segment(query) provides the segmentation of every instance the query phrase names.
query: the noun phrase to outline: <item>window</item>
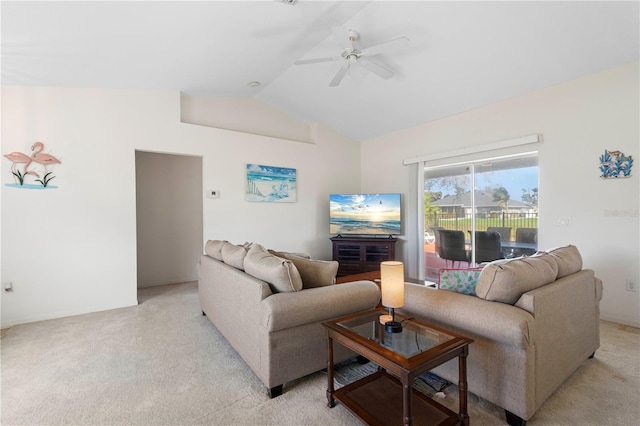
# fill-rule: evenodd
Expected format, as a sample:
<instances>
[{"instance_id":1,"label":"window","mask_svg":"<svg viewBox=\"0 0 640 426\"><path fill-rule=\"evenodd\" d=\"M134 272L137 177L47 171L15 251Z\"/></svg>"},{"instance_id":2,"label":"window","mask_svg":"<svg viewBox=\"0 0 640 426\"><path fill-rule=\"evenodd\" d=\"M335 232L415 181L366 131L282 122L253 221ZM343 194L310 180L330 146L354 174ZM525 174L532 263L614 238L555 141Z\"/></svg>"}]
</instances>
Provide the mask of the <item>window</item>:
<instances>
[{"instance_id":1,"label":"window","mask_svg":"<svg viewBox=\"0 0 640 426\"><path fill-rule=\"evenodd\" d=\"M488 158L454 164L424 167L423 196L424 229L425 233L424 243L425 277L436 281L440 267L464 267L501 258L505 258L534 253L537 247L538 209L538 161L537 152L500 157ZM450 244L455 244L454 249L449 248Z\"/></svg>"}]
</instances>

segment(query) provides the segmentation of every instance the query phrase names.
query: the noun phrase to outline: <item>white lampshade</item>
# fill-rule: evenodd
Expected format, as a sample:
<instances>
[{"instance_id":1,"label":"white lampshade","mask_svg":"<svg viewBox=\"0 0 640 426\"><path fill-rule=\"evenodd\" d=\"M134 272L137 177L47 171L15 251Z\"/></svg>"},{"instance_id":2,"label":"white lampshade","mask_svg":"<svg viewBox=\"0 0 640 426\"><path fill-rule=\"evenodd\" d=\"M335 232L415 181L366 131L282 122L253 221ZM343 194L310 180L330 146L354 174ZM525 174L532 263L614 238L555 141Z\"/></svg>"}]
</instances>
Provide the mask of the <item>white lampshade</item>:
<instances>
[{"instance_id":1,"label":"white lampshade","mask_svg":"<svg viewBox=\"0 0 640 426\"><path fill-rule=\"evenodd\" d=\"M382 305L388 308L398 308L404 306L404 284L405 286L403 264L404 263L395 261L386 261L381 263L381 281Z\"/></svg>"}]
</instances>

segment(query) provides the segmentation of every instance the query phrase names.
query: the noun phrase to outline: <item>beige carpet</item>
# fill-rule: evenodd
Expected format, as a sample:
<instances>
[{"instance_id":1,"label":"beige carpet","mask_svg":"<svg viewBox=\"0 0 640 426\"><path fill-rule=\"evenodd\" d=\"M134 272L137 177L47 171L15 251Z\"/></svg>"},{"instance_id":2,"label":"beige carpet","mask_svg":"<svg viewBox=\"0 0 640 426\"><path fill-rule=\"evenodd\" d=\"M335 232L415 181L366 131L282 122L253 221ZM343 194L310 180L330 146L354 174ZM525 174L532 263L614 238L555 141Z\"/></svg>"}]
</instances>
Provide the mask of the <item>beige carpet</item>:
<instances>
[{"instance_id":1,"label":"beige carpet","mask_svg":"<svg viewBox=\"0 0 640 426\"><path fill-rule=\"evenodd\" d=\"M276 425L355 425L360 424L342 405L329 410L325 400L326 374L319 372L286 386L283 395L272 400L267 397L265 388L199 310L196 283L142 289L139 294L140 306L17 326L3 332L1 342L1 419L3 425ZM640 337L639 330L602 321L601 330L602 345L595 358L586 362L545 404L530 421L528 425L637 425L640 418ZM469 405L471 424L497 425L505 424L502 410L471 395ZM453 385L445 390L446 397L438 400L456 411L458 389Z\"/></svg>"}]
</instances>

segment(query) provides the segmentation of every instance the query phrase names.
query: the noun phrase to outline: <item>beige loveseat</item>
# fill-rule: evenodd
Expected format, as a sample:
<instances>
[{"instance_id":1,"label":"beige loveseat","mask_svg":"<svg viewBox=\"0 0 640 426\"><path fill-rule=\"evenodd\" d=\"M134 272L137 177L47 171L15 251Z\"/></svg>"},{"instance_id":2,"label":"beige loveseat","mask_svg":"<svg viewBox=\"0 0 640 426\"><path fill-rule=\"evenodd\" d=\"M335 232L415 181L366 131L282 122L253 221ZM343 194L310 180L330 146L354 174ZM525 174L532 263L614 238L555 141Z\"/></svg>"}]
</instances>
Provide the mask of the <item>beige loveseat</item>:
<instances>
[{"instance_id":1,"label":"beige loveseat","mask_svg":"<svg viewBox=\"0 0 640 426\"><path fill-rule=\"evenodd\" d=\"M582 257L574 245L538 253L534 256L493 262L484 267L477 280L476 295L470 295L406 283L405 304L402 312L458 332L474 339L467 358L469 391L505 409L508 423L524 425L556 389L583 363L594 354L599 345L599 304L602 294L602 283L591 270L582 269ZM457 362L450 361L432 371L455 384L458 378Z\"/></svg>"},{"instance_id":2,"label":"beige loveseat","mask_svg":"<svg viewBox=\"0 0 640 426\"><path fill-rule=\"evenodd\" d=\"M279 396L285 383L323 369L327 367L327 341L322 322L333 318L374 308L380 300L379 286L369 280L334 285L338 262L316 261L292 254L266 251L260 244L235 245L224 241L210 240L207 244L199 265L199 298L202 311L267 387L271 397ZM340 362L356 355L345 348L335 347L335 359Z\"/></svg>"}]
</instances>

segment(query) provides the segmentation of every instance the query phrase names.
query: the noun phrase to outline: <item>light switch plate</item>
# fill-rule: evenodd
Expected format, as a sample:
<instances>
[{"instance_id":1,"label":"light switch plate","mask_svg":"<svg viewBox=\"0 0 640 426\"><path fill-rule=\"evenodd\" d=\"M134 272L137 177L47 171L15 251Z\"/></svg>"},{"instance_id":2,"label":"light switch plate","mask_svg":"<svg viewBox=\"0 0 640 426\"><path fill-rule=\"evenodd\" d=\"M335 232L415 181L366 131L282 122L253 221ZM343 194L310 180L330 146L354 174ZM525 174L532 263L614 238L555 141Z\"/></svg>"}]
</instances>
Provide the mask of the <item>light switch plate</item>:
<instances>
[{"instance_id":1,"label":"light switch plate","mask_svg":"<svg viewBox=\"0 0 640 426\"><path fill-rule=\"evenodd\" d=\"M207 198L215 199L220 198L220 194L219 190L207 190L206 193Z\"/></svg>"},{"instance_id":2,"label":"light switch plate","mask_svg":"<svg viewBox=\"0 0 640 426\"><path fill-rule=\"evenodd\" d=\"M555 220L555 225L559 227L567 227L571 225L571 217L556 217Z\"/></svg>"}]
</instances>

